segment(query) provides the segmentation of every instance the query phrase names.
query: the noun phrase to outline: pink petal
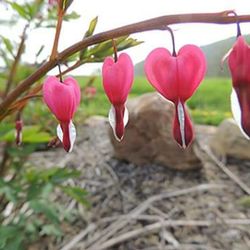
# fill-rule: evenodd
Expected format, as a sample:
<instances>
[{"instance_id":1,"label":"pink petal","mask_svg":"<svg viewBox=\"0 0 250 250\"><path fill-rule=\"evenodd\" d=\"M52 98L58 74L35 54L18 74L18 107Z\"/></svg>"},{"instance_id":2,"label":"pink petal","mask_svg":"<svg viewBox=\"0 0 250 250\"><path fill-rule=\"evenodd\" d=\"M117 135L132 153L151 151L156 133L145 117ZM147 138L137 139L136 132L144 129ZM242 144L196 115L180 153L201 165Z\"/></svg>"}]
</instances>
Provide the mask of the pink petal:
<instances>
[{"instance_id":1,"label":"pink petal","mask_svg":"<svg viewBox=\"0 0 250 250\"><path fill-rule=\"evenodd\" d=\"M178 83L178 95L181 100L185 101L191 97L203 79L205 75L206 71L206 60L204 55L201 49L198 47L194 45L185 45L180 49L178 55L177 54L177 59L178 67L177 65Z\"/></svg>"},{"instance_id":2,"label":"pink petal","mask_svg":"<svg viewBox=\"0 0 250 250\"><path fill-rule=\"evenodd\" d=\"M114 62L113 58L111 57L107 57L104 61L104 63L102 68L103 82L103 86L106 93L111 103L115 105L118 104L123 104L125 103L133 82L134 74L134 70L132 61L130 57L126 53L122 53L118 58L117 62Z\"/></svg>"},{"instance_id":3,"label":"pink petal","mask_svg":"<svg viewBox=\"0 0 250 250\"><path fill-rule=\"evenodd\" d=\"M73 111L74 114L76 110L80 103L81 97L81 91L78 83L74 78L69 76L70 77L68 77L64 80L64 84L68 86L70 86L74 89L75 101L75 109Z\"/></svg>"},{"instance_id":4,"label":"pink petal","mask_svg":"<svg viewBox=\"0 0 250 250\"><path fill-rule=\"evenodd\" d=\"M168 50L164 48L157 48L152 51L147 57L145 61L144 68L148 80L159 93L169 100L173 101L178 98L176 90L177 84L176 86L177 80L177 58L172 56Z\"/></svg>"},{"instance_id":5,"label":"pink petal","mask_svg":"<svg viewBox=\"0 0 250 250\"><path fill-rule=\"evenodd\" d=\"M72 81L72 79L66 79L66 83L61 83L56 77L52 76L49 76L45 81L43 87L43 95L45 103L47 104L50 109L54 114L59 121L67 121L71 120L76 110L78 103L79 105L79 100L80 90L75 85L75 81Z\"/></svg>"},{"instance_id":6,"label":"pink petal","mask_svg":"<svg viewBox=\"0 0 250 250\"><path fill-rule=\"evenodd\" d=\"M240 85L250 85L250 62L249 64L250 58L250 47L247 45L243 36L239 36L228 58L228 62L232 77L233 82L233 86L236 87Z\"/></svg>"},{"instance_id":7,"label":"pink petal","mask_svg":"<svg viewBox=\"0 0 250 250\"><path fill-rule=\"evenodd\" d=\"M246 43L243 37L239 36L228 58L229 67L231 72L233 85L233 89L231 97L231 105L233 114L236 120L244 135L249 138L250 136L250 62L250 47Z\"/></svg>"},{"instance_id":8,"label":"pink petal","mask_svg":"<svg viewBox=\"0 0 250 250\"><path fill-rule=\"evenodd\" d=\"M149 81L156 89L159 92L167 99L177 103L179 99L185 101L190 98L200 83L204 76L206 71L206 63L204 55L200 48L196 46L192 45L187 45L181 48L177 56L172 56L168 50L164 48L158 48L152 51L148 56L145 61L145 72L147 77Z\"/></svg>"}]
</instances>

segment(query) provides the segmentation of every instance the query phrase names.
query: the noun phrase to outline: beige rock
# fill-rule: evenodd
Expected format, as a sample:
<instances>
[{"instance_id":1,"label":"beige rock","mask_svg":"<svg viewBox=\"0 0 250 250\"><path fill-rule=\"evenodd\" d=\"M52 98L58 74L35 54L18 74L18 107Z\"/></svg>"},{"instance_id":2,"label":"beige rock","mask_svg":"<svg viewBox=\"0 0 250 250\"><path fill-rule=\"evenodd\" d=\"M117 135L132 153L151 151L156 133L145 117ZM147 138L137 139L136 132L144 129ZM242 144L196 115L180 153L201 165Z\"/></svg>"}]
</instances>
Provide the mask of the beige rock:
<instances>
[{"instance_id":1,"label":"beige rock","mask_svg":"<svg viewBox=\"0 0 250 250\"><path fill-rule=\"evenodd\" d=\"M241 132L238 126L234 120L232 119L225 119L219 126L216 132L212 138L211 139L209 143L211 149L217 156L222 157L224 158L228 156L240 159L250 160L250 142Z\"/></svg>"},{"instance_id":2,"label":"beige rock","mask_svg":"<svg viewBox=\"0 0 250 250\"><path fill-rule=\"evenodd\" d=\"M124 139L120 143L115 140L111 131L110 134L112 143L114 147L116 157L139 165L143 164L152 163L160 164L168 167L172 169L183 170L187 170L199 168L201 167L201 163L195 154L193 149L193 145L186 149L185 150L180 148L172 137L172 126L174 110L173 104L167 101L161 96L156 93L149 93L128 101L127 105L129 112L129 122L126 128Z\"/></svg>"}]
</instances>

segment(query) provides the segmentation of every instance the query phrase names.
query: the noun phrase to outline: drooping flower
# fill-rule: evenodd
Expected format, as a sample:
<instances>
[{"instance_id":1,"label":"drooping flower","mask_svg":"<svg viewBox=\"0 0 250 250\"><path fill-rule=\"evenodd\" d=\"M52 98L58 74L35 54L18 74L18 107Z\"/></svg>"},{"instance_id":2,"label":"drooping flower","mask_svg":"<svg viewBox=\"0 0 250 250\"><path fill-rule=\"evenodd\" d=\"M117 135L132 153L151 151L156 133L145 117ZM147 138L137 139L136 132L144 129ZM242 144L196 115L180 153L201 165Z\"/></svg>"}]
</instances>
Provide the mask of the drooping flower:
<instances>
[{"instance_id":1,"label":"drooping flower","mask_svg":"<svg viewBox=\"0 0 250 250\"><path fill-rule=\"evenodd\" d=\"M76 136L76 132L75 127L72 121L72 119L80 102L80 97L81 95L80 88L76 80L72 77L68 77L62 82L54 76L49 76L45 81L43 85L43 97L45 102L51 111L55 116L59 122L57 129L57 133L58 137L63 144L64 148L68 153L72 150L73 146Z\"/></svg>"},{"instance_id":2,"label":"drooping flower","mask_svg":"<svg viewBox=\"0 0 250 250\"><path fill-rule=\"evenodd\" d=\"M128 111L125 105L127 98L133 82L134 76L134 70L132 61L129 55L125 53L121 53L116 62L112 57L107 57L104 61L103 68L102 66L103 86L105 91L112 105L109 114L109 120L113 130L115 136L118 141L121 141L124 135L124 129L128 121Z\"/></svg>"},{"instance_id":3,"label":"drooping flower","mask_svg":"<svg viewBox=\"0 0 250 250\"><path fill-rule=\"evenodd\" d=\"M175 50L172 56L166 48L156 48L149 54L145 61L144 69L148 80L159 93L167 99L173 102L175 106L175 116L173 126L173 135L175 139L181 147L185 148L192 142L193 136L193 131L192 124L185 106L185 102L192 96L204 77L206 70L206 62L205 57L201 49L194 45L184 45L175 56Z\"/></svg>"},{"instance_id":4,"label":"drooping flower","mask_svg":"<svg viewBox=\"0 0 250 250\"><path fill-rule=\"evenodd\" d=\"M250 48L242 35L239 35L229 55L228 60L229 68L231 73L232 79L232 85L233 85L231 97L231 107L233 115L238 125L245 136L250 140Z\"/></svg>"},{"instance_id":5,"label":"drooping flower","mask_svg":"<svg viewBox=\"0 0 250 250\"><path fill-rule=\"evenodd\" d=\"M51 5L52 6L58 4L59 2L59 0L50 0L48 1L49 5Z\"/></svg>"}]
</instances>

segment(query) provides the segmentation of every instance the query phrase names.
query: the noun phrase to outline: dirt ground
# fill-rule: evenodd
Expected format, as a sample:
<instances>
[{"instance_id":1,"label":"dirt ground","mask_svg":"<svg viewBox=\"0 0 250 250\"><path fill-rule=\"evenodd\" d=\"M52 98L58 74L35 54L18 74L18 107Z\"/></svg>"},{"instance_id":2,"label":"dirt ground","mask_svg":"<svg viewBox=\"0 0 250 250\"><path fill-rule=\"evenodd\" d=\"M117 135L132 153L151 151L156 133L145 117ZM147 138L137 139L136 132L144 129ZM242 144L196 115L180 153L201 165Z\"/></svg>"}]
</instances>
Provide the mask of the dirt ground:
<instances>
[{"instance_id":1,"label":"dirt ground","mask_svg":"<svg viewBox=\"0 0 250 250\"><path fill-rule=\"evenodd\" d=\"M250 249L250 206L249 197L246 190L224 172L202 149L197 146L198 153L203 160L203 169L186 172L174 171L160 165L151 165L137 166L133 164L119 161L112 157L110 145L104 141L105 136L103 130L85 132L85 137L79 144L82 154L89 160L77 165L70 159L66 164L74 168L80 168L82 172L82 179L74 180L74 184L86 188L89 193L89 199L92 205L91 209L87 209L69 200L64 201L69 210L75 208L79 211L80 217L69 227L64 227L64 238L59 242L49 242L46 249L77 250L164 250L172 249L195 250L245 250ZM227 159L226 167L234 176L238 176L243 184L250 186L250 162L233 159ZM198 139L204 146L206 141L205 135L199 135ZM82 151L83 148L90 151ZM88 155L94 150L94 154Z\"/></svg>"}]
</instances>

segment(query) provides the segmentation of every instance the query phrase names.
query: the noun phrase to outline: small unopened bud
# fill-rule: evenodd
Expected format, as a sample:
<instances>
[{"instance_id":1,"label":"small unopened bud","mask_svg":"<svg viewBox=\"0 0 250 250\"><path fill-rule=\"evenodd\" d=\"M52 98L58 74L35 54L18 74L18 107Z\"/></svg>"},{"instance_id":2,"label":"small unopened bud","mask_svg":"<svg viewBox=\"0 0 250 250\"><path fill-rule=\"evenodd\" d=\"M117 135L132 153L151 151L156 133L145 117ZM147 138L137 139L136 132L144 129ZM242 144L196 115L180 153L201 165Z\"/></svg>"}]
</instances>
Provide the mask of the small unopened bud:
<instances>
[{"instance_id":1,"label":"small unopened bud","mask_svg":"<svg viewBox=\"0 0 250 250\"><path fill-rule=\"evenodd\" d=\"M16 120L15 124L16 122L15 129L16 127L15 137L15 141L17 146L20 146L22 142L22 132L23 124L22 120Z\"/></svg>"},{"instance_id":2,"label":"small unopened bud","mask_svg":"<svg viewBox=\"0 0 250 250\"><path fill-rule=\"evenodd\" d=\"M97 92L96 88L93 86L87 86L84 90L84 95L87 99L91 99L94 98Z\"/></svg>"},{"instance_id":3,"label":"small unopened bud","mask_svg":"<svg viewBox=\"0 0 250 250\"><path fill-rule=\"evenodd\" d=\"M58 137L54 137L48 144L48 147L55 148L59 146L59 145L63 145L62 144Z\"/></svg>"}]
</instances>

